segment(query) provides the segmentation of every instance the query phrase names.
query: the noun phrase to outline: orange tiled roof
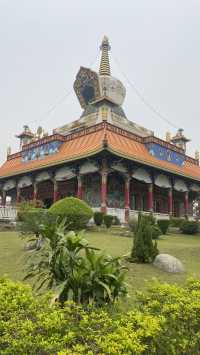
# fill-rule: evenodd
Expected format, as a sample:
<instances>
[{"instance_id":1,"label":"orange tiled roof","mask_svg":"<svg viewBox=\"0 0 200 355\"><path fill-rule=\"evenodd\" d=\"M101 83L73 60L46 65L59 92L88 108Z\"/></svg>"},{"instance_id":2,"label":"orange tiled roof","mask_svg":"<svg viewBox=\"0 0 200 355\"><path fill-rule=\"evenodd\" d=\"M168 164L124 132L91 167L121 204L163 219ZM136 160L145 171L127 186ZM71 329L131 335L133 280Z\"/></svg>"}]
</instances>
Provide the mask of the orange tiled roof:
<instances>
[{"instance_id":1,"label":"orange tiled roof","mask_svg":"<svg viewBox=\"0 0 200 355\"><path fill-rule=\"evenodd\" d=\"M144 144L135 141L131 139L117 134L111 131L107 131L108 147L110 151L117 154L130 159L152 166L156 167L160 169L180 175L188 177L200 181L200 166L186 162L184 166L182 167L169 162L157 159L149 153Z\"/></svg>"},{"instance_id":2,"label":"orange tiled roof","mask_svg":"<svg viewBox=\"0 0 200 355\"><path fill-rule=\"evenodd\" d=\"M75 139L64 142L61 146L59 152L53 155L46 156L44 159L31 161L27 162L23 162L21 157L14 158L5 162L0 169L0 178L5 177L12 176L30 171L37 170L42 168L56 165L67 161L71 161L87 156L94 154L102 149L102 144L105 131L101 130L96 132L79 137Z\"/></svg>"},{"instance_id":3,"label":"orange tiled roof","mask_svg":"<svg viewBox=\"0 0 200 355\"><path fill-rule=\"evenodd\" d=\"M44 157L44 159L26 162L22 162L21 157L17 157L13 159L6 161L0 169L0 178L12 176L60 164L93 155L105 149L119 156L139 162L144 164L150 166L199 181L200 181L200 166L191 163L188 160L183 167L181 167L169 162L157 159L150 154L144 144L124 135L118 133L111 129L106 130L106 139L107 147L104 146L105 132L106 125L101 125L99 129L80 136L77 136L71 140L65 141L61 146L59 152L53 155Z\"/></svg>"}]
</instances>

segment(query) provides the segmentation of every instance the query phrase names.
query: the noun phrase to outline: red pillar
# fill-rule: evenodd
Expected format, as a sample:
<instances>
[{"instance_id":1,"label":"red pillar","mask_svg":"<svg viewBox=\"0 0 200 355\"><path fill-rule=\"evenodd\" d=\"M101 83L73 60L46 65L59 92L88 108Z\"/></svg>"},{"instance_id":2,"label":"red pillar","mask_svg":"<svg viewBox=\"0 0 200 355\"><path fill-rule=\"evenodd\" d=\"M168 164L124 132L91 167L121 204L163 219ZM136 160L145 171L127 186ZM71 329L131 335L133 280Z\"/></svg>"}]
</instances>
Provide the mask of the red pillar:
<instances>
[{"instance_id":1,"label":"red pillar","mask_svg":"<svg viewBox=\"0 0 200 355\"><path fill-rule=\"evenodd\" d=\"M184 204L185 212L185 216L188 216L189 210L189 193L190 192L186 191L184 197Z\"/></svg>"},{"instance_id":2,"label":"red pillar","mask_svg":"<svg viewBox=\"0 0 200 355\"><path fill-rule=\"evenodd\" d=\"M127 223L129 218L130 204L130 178L129 176L125 178L125 220Z\"/></svg>"},{"instance_id":3,"label":"red pillar","mask_svg":"<svg viewBox=\"0 0 200 355\"><path fill-rule=\"evenodd\" d=\"M82 199L83 197L83 191L82 180L82 176L80 175L77 176L78 183L77 198Z\"/></svg>"},{"instance_id":4,"label":"red pillar","mask_svg":"<svg viewBox=\"0 0 200 355\"><path fill-rule=\"evenodd\" d=\"M153 212L154 209L153 204L153 184L151 184L153 183L149 184L148 189L148 210L151 212Z\"/></svg>"},{"instance_id":5,"label":"red pillar","mask_svg":"<svg viewBox=\"0 0 200 355\"><path fill-rule=\"evenodd\" d=\"M171 187L168 192L168 211L170 215L173 215L173 191Z\"/></svg>"}]
</instances>

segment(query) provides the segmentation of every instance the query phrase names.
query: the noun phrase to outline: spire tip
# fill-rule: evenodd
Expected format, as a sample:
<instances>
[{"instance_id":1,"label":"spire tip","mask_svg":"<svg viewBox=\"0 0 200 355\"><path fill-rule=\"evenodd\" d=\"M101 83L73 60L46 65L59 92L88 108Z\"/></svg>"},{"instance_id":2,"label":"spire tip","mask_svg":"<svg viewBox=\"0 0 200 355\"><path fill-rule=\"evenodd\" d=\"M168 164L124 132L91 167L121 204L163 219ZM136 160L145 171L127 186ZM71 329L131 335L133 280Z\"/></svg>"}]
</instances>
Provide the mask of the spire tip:
<instances>
[{"instance_id":1,"label":"spire tip","mask_svg":"<svg viewBox=\"0 0 200 355\"><path fill-rule=\"evenodd\" d=\"M107 36L104 36L101 44L100 49L102 52L100 67L99 74L102 75L106 75L110 76L110 68L109 57L108 52L110 51L111 47L109 43L109 40Z\"/></svg>"}]
</instances>

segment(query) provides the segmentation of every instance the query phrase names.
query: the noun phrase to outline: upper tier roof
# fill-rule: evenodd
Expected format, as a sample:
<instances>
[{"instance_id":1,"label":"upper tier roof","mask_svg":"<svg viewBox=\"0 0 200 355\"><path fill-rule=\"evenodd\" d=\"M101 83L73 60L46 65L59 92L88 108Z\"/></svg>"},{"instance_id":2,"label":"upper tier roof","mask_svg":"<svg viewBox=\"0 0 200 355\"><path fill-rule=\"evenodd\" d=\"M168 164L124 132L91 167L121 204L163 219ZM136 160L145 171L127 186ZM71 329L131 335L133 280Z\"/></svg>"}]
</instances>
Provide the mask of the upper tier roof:
<instances>
[{"instance_id":1,"label":"upper tier roof","mask_svg":"<svg viewBox=\"0 0 200 355\"><path fill-rule=\"evenodd\" d=\"M58 152L52 155L45 156L41 159L37 159L32 161L22 161L22 152L9 156L7 160L0 169L0 179L26 173L61 164L92 156L98 153L106 150L116 155L124 158L130 160L171 173L189 178L193 180L200 181L200 168L197 161L189 157L185 157L185 164L182 166L177 165L168 161L158 159L150 153L146 144L153 143L164 147L167 143L157 139L156 137L143 138L134 135L127 131L118 128L108 123L105 122L69 135L65 137L61 137L63 141ZM182 150L169 145L163 149L175 149L175 153L182 155ZM34 144L25 147L26 149Z\"/></svg>"}]
</instances>

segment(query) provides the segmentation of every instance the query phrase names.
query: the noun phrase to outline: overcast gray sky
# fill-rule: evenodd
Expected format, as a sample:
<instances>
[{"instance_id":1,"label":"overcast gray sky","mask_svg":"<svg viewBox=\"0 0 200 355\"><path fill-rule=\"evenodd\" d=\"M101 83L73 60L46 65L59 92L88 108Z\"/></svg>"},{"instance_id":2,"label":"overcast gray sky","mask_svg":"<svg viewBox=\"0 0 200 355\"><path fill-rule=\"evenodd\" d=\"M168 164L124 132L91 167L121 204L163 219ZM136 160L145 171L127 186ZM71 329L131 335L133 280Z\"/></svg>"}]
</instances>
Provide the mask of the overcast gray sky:
<instances>
[{"instance_id":1,"label":"overcast gray sky","mask_svg":"<svg viewBox=\"0 0 200 355\"><path fill-rule=\"evenodd\" d=\"M109 37L112 48L112 74L122 80L127 89L127 94L124 106L125 111L129 119L155 131L159 137L164 137L166 131L170 130L175 134L175 129L163 121L157 116L141 101L125 78L124 73L137 88L149 103L155 107L160 113L177 126L185 129L185 134L193 140L189 145L189 153L194 154L195 149L200 149L199 137L200 133L200 69L200 0L103 0L99 1L91 0L0 0L0 118L1 122L0 139L0 163L5 159L7 146L11 144L13 153L18 146L18 141L14 138L15 134L20 133L24 124L30 124L31 129L36 129L40 125L50 132L54 128L76 119L81 115L81 109L72 88L76 73L81 65L86 67L92 65L92 69L98 69L99 46L104 34ZM55 104L56 108L51 113L47 113ZM62 101L64 94L71 93Z\"/></svg>"}]
</instances>

